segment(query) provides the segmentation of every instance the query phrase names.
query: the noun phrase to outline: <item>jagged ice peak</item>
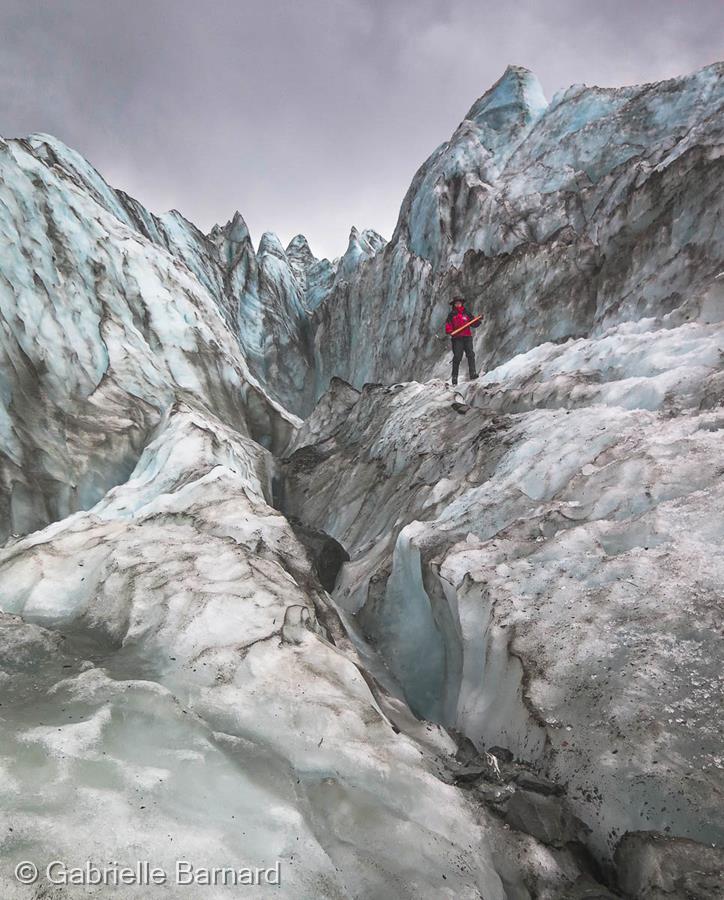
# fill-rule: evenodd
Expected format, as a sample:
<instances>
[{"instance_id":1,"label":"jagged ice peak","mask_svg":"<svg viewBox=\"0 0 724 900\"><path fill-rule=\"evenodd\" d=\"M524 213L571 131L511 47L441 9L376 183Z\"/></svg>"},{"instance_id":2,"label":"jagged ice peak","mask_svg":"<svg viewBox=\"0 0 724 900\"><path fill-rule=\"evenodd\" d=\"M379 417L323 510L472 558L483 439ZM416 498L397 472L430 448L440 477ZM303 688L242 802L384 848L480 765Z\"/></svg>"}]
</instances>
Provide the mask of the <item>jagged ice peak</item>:
<instances>
[{"instance_id":1,"label":"jagged ice peak","mask_svg":"<svg viewBox=\"0 0 724 900\"><path fill-rule=\"evenodd\" d=\"M539 117L548 106L541 84L535 75L525 67L509 65L499 80L474 103L465 118L474 121L479 125L486 124L495 130L513 126L521 123L522 117L525 124Z\"/></svg>"}]
</instances>

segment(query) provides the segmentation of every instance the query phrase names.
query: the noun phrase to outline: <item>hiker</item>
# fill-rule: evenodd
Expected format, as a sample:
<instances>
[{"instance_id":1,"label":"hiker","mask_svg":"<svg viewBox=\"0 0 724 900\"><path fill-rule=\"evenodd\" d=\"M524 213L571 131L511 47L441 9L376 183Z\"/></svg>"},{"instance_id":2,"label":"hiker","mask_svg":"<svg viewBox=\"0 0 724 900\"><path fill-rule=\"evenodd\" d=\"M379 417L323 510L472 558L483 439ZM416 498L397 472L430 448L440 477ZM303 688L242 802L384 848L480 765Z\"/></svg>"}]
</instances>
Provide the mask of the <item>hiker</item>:
<instances>
[{"instance_id":1,"label":"hiker","mask_svg":"<svg viewBox=\"0 0 724 900\"><path fill-rule=\"evenodd\" d=\"M447 334L457 331L451 338L453 356L452 367L452 385L457 385L459 366L464 352L467 358L470 380L476 379L478 375L475 366L475 358L473 346L473 340L471 328L477 328L480 324L479 317L475 317L465 309L464 302L461 297L455 297L450 303L451 310L446 320L445 329ZM470 321L477 318L479 321Z\"/></svg>"}]
</instances>

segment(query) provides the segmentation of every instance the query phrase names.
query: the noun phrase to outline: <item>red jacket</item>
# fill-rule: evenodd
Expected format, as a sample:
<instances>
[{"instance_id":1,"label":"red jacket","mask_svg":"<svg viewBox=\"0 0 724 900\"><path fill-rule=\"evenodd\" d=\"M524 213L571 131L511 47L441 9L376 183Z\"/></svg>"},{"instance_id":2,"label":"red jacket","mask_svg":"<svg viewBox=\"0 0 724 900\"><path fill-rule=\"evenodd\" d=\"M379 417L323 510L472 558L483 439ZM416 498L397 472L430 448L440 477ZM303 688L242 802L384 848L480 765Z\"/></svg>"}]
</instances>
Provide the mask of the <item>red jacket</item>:
<instances>
[{"instance_id":1,"label":"red jacket","mask_svg":"<svg viewBox=\"0 0 724 900\"><path fill-rule=\"evenodd\" d=\"M453 331L469 322L475 317L469 313L463 307L458 309L454 308L448 316L445 325L446 334L450 334ZM458 333L455 337L467 337L472 336L471 327L467 327ZM479 327L480 322L475 322L472 327Z\"/></svg>"}]
</instances>

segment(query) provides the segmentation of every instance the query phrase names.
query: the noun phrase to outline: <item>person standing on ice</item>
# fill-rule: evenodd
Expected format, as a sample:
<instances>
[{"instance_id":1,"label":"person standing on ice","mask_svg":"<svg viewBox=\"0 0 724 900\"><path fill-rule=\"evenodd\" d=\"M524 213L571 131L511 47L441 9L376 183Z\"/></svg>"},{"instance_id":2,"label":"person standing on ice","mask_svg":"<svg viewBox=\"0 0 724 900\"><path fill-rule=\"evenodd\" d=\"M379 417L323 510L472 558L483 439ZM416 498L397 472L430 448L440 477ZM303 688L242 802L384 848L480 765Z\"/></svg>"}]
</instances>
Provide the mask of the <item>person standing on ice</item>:
<instances>
[{"instance_id":1,"label":"person standing on ice","mask_svg":"<svg viewBox=\"0 0 724 900\"><path fill-rule=\"evenodd\" d=\"M453 358L452 363L452 384L457 386L459 366L464 353L467 358L470 380L476 379L478 375L475 366L475 358L473 346L472 328L479 327L482 316L474 316L466 310L462 298L456 297L450 302L451 309L445 324L446 333L451 336Z\"/></svg>"}]
</instances>

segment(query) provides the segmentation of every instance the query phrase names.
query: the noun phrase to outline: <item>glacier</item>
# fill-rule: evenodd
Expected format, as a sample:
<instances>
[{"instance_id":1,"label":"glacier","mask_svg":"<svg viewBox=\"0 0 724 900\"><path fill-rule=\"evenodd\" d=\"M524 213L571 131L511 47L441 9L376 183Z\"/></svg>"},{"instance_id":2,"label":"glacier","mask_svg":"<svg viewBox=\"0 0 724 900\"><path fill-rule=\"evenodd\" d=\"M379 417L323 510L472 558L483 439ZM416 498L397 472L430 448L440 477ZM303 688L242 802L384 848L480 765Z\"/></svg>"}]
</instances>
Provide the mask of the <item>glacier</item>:
<instances>
[{"instance_id":1,"label":"glacier","mask_svg":"<svg viewBox=\"0 0 724 900\"><path fill-rule=\"evenodd\" d=\"M57 896L47 884L24 888L11 875L17 861L149 860L170 872L180 857L205 867L281 865L282 897L461 897L511 900L716 898L723 866L721 624L724 576L724 280L722 211L724 66L717 64L667 82L608 89L575 85L547 101L533 72L511 65L414 175L389 242L371 228L352 228L342 257L318 260L303 234L284 245L269 231L255 244L240 212L204 234L176 210L158 216L110 184L79 154L47 133L0 141L0 880L3 898ZM451 388L443 323L450 297L460 293L484 319L474 339L482 377ZM147 898L148 886L126 886L117 896ZM58 897L103 896L102 892L68 887ZM219 885L196 895L227 896ZM152 890L174 897L172 883Z\"/></svg>"}]
</instances>

